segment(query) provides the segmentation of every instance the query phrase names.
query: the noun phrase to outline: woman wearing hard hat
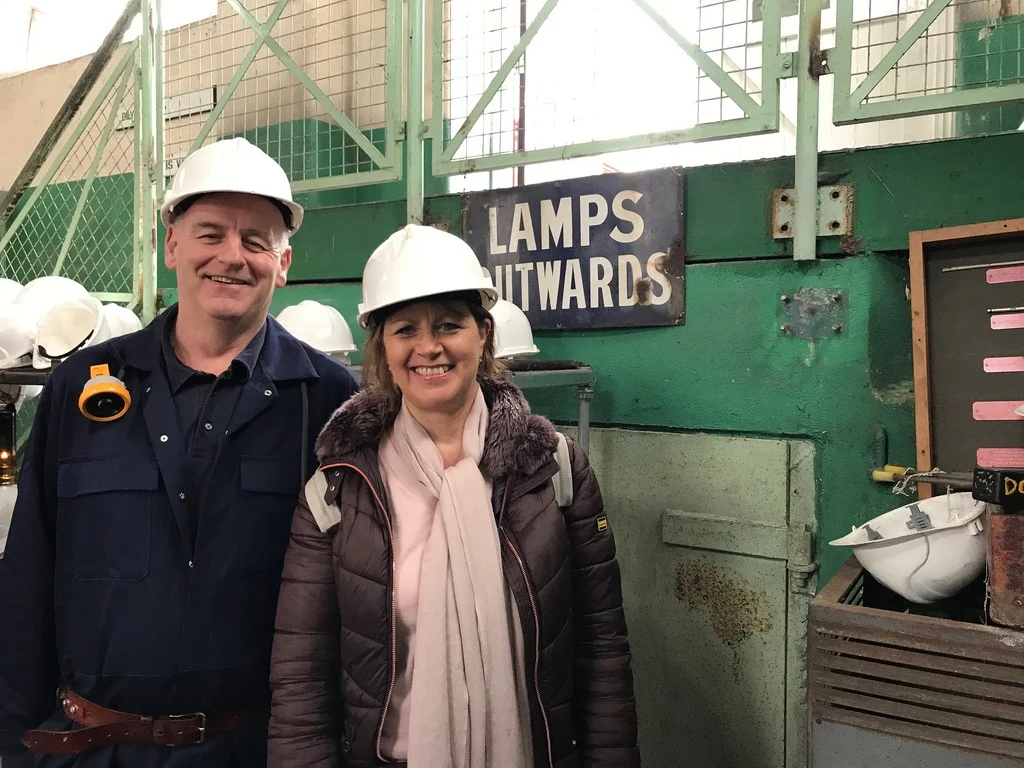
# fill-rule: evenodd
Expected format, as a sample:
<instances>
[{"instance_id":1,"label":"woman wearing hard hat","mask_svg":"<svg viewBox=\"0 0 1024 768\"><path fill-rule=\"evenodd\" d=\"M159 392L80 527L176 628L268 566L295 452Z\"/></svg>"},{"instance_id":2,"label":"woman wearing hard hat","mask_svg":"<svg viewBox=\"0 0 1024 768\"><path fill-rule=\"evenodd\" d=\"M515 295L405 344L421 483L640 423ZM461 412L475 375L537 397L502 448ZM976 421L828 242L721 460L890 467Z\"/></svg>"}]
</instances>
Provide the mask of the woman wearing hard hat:
<instances>
[{"instance_id":1,"label":"woman wearing hard hat","mask_svg":"<svg viewBox=\"0 0 1024 768\"><path fill-rule=\"evenodd\" d=\"M532 414L521 392L502 378L494 356L493 322L488 311L498 297L471 250L462 240L433 228L410 225L381 244L365 266L359 322L368 331L363 370L367 388L337 411L317 440L321 467L300 496L284 570L273 656L269 768L316 765L374 766L393 762L426 768L528 768L601 765L638 766L637 727L630 658L614 544L595 476L582 450L558 436L550 422Z\"/></svg>"}]
</instances>

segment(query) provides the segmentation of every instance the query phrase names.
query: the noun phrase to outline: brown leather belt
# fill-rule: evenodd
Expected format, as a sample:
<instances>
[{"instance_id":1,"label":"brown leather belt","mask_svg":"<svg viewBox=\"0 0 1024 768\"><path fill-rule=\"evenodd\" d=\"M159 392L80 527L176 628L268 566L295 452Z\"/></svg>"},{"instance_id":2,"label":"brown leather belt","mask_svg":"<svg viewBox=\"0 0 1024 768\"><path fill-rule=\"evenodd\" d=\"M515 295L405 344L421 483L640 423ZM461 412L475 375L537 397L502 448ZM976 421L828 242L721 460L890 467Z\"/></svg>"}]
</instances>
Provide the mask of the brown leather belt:
<instances>
[{"instance_id":1,"label":"brown leather belt","mask_svg":"<svg viewBox=\"0 0 1024 768\"><path fill-rule=\"evenodd\" d=\"M84 727L70 731L29 731L22 737L22 744L35 752L58 755L75 755L92 749L124 744L168 746L184 746L201 744L211 735L235 729L268 718L270 708L266 703L250 709L206 714L200 712L187 714L151 717L108 709L86 700L66 687L58 690L58 701L68 718Z\"/></svg>"}]
</instances>

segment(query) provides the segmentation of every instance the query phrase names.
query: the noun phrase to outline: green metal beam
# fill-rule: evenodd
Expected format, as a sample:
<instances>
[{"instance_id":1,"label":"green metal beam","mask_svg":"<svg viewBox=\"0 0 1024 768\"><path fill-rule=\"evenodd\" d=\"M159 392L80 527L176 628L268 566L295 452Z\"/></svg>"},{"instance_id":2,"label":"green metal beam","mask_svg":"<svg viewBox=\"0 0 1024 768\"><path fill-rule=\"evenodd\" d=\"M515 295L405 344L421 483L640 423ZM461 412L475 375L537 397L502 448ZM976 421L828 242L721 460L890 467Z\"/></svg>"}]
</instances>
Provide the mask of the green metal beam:
<instances>
[{"instance_id":1,"label":"green metal beam","mask_svg":"<svg viewBox=\"0 0 1024 768\"><path fill-rule=\"evenodd\" d=\"M137 298L133 293L119 292L90 292L91 296L105 303L125 303L128 308L133 308L137 303Z\"/></svg>"},{"instance_id":2,"label":"green metal beam","mask_svg":"<svg viewBox=\"0 0 1024 768\"><path fill-rule=\"evenodd\" d=\"M75 128L67 138L60 151L52 158L46 172L38 181L31 194L0 240L0 255L2 253L36 202L43 193L77 143L128 66L134 59L138 45L137 41L132 43L116 67L109 75L89 108L81 117Z\"/></svg>"},{"instance_id":3,"label":"green metal beam","mask_svg":"<svg viewBox=\"0 0 1024 768\"><path fill-rule=\"evenodd\" d=\"M781 113L780 106L780 84L783 72L783 58L780 54L781 50L781 29L782 23L781 4L782 0L762 0L762 34L761 113L764 119L762 123L766 131L777 132L780 126Z\"/></svg>"},{"instance_id":4,"label":"green metal beam","mask_svg":"<svg viewBox=\"0 0 1024 768\"><path fill-rule=\"evenodd\" d=\"M764 134L765 130L757 116L727 121L701 124L684 129L589 142L520 152L512 152L451 161L440 161L435 164L435 175L449 175L501 169L522 165L534 164L662 145L706 141Z\"/></svg>"},{"instance_id":5,"label":"green metal beam","mask_svg":"<svg viewBox=\"0 0 1024 768\"><path fill-rule=\"evenodd\" d=\"M132 269L132 290L138 303L142 303L142 239L140 228L143 217L142 210L144 203L141 143L142 139L141 115L138 114L142 88L142 63L138 48L136 48L136 60L133 75L133 94L137 119L133 119L133 202L132 235L133 256Z\"/></svg>"},{"instance_id":6,"label":"green metal beam","mask_svg":"<svg viewBox=\"0 0 1024 768\"><path fill-rule=\"evenodd\" d=\"M407 96L406 163L407 221L411 223L421 223L423 219L425 182L424 177L424 139L423 132L424 80L424 47L425 25L423 0L408 0L409 64L409 82Z\"/></svg>"},{"instance_id":7,"label":"green metal beam","mask_svg":"<svg viewBox=\"0 0 1024 768\"><path fill-rule=\"evenodd\" d=\"M306 180L290 183L293 193L303 193L335 189L350 188L374 184L392 182L397 180L395 171L390 169L375 170Z\"/></svg>"},{"instance_id":8,"label":"green metal beam","mask_svg":"<svg viewBox=\"0 0 1024 768\"><path fill-rule=\"evenodd\" d=\"M375 147L361 130L336 106L328 95L321 89L268 32L265 36L265 45L309 92L323 109L369 158L375 164L381 168L390 168L389 160ZM259 33L263 31L262 26L238 0L225 0L247 24Z\"/></svg>"},{"instance_id":9,"label":"green metal beam","mask_svg":"<svg viewBox=\"0 0 1024 768\"><path fill-rule=\"evenodd\" d=\"M1024 84L1018 83L984 88L977 88L940 94L934 94L890 101L881 101L858 105L836 116L833 122L837 125L902 117L922 116L947 112L971 106L998 106L1024 102Z\"/></svg>"},{"instance_id":10,"label":"green metal beam","mask_svg":"<svg viewBox=\"0 0 1024 768\"><path fill-rule=\"evenodd\" d=\"M817 255L817 228L818 206L817 182L818 164L819 74L813 70L817 65L816 60L820 53L822 0L801 0L797 77L797 128L795 166L794 259L800 261L815 260Z\"/></svg>"},{"instance_id":11,"label":"green metal beam","mask_svg":"<svg viewBox=\"0 0 1024 768\"><path fill-rule=\"evenodd\" d=\"M496 73L462 125L451 141L445 148L441 159L448 162L452 159L507 78L557 4L560 0L546 0L537 15L527 28L516 45ZM443 57L443 42L439 39L434 46L434 58ZM434 14L443 13L443 2L437 1L434 6Z\"/></svg>"},{"instance_id":12,"label":"green metal beam","mask_svg":"<svg viewBox=\"0 0 1024 768\"><path fill-rule=\"evenodd\" d=\"M950 4L952 0L932 0L914 22L868 74L866 78L856 89L850 98L853 109L867 98L870 94L928 28ZM852 6L852 0L847 0Z\"/></svg>"},{"instance_id":13,"label":"green metal beam","mask_svg":"<svg viewBox=\"0 0 1024 768\"><path fill-rule=\"evenodd\" d=\"M715 84L730 99L748 116L756 116L761 114L762 108L744 89L741 85L722 69L723 68L698 46L688 40L677 30L646 0L634 0L635 4L643 10L657 25L665 33L674 40L677 44Z\"/></svg>"},{"instance_id":14,"label":"green metal beam","mask_svg":"<svg viewBox=\"0 0 1024 768\"><path fill-rule=\"evenodd\" d=\"M440 176L444 174L443 170L444 130L447 118L451 117L445 113L444 94L444 65L445 61L444 50L444 0L434 0L430 3L433 49L431 57L432 69L432 114L429 126L429 138L433 140L432 168L433 176Z\"/></svg>"},{"instance_id":15,"label":"green metal beam","mask_svg":"<svg viewBox=\"0 0 1024 768\"><path fill-rule=\"evenodd\" d=\"M216 122L262 48L271 30L276 24L290 0L278 0L266 22L260 27L250 48L240 64L234 76L222 92L218 94L217 102L198 134L189 150L189 154L202 146Z\"/></svg>"},{"instance_id":16,"label":"green metal beam","mask_svg":"<svg viewBox=\"0 0 1024 768\"><path fill-rule=\"evenodd\" d=\"M133 79L133 72L129 71L122 76L117 91L111 104L111 108L104 127L86 178L80 193L52 273L54 275L61 275L66 258L77 230L107 145L112 134L119 108L123 100L128 82Z\"/></svg>"},{"instance_id":17,"label":"green metal beam","mask_svg":"<svg viewBox=\"0 0 1024 768\"><path fill-rule=\"evenodd\" d=\"M154 38L153 54L155 73L154 79L155 93L155 103L160 110L156 139L155 153L156 175L156 199L158 204L163 200L166 183L166 168L165 145L166 122L164 121L165 95L164 83L165 65L164 36L162 6L164 0L153 0L153 11L152 22L154 30Z\"/></svg>"},{"instance_id":18,"label":"green metal beam","mask_svg":"<svg viewBox=\"0 0 1024 768\"><path fill-rule=\"evenodd\" d=\"M404 65L403 52L403 11L402 0L387 0L385 29L386 41L386 120L385 153L390 167L394 168L396 177L401 179L402 169L399 159L399 143L404 137L403 102L403 69Z\"/></svg>"},{"instance_id":19,"label":"green metal beam","mask_svg":"<svg viewBox=\"0 0 1024 768\"><path fill-rule=\"evenodd\" d=\"M155 214L158 203L156 178L163 175L163 168L156 168L156 156L157 134L164 130L164 100L156 101L157 79L162 79L163 71L157 67L154 52L153 0L142 0L142 30L140 38L141 86L136 112L136 121L141 127L141 220L138 224L142 281L142 295L141 320L146 325L156 317L157 290L156 247L157 226Z\"/></svg>"}]
</instances>

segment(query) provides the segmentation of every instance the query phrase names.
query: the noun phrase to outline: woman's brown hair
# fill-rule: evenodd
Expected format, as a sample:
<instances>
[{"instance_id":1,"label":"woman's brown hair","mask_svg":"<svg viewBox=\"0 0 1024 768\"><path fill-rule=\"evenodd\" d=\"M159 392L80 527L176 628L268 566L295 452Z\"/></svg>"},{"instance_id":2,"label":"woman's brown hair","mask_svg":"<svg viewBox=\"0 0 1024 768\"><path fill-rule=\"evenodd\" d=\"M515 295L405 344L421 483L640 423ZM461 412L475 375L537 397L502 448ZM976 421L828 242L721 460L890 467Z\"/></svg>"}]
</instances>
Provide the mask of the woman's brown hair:
<instances>
[{"instance_id":1,"label":"woman's brown hair","mask_svg":"<svg viewBox=\"0 0 1024 768\"><path fill-rule=\"evenodd\" d=\"M401 404L401 393L388 367L385 349L383 329L387 316L413 301L388 308L386 312L371 317L368 329L368 337L364 346L362 376L364 386L378 388L387 398L389 410L397 411ZM495 356L495 329L493 317L479 302L478 296L475 292L467 296L463 294L447 294L424 300L440 305L444 311L461 318L472 317L479 329L490 326L484 345L483 356L478 369L477 378L499 378L504 375L505 367Z\"/></svg>"}]
</instances>

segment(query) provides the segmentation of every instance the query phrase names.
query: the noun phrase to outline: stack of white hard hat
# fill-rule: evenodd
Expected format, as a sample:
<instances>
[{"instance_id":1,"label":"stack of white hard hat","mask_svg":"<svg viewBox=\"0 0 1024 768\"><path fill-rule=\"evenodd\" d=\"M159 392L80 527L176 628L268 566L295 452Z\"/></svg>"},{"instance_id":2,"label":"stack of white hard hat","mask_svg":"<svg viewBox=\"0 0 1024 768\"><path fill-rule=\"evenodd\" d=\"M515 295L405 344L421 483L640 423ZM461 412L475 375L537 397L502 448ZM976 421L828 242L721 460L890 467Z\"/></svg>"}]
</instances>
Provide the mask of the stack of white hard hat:
<instances>
[{"instance_id":1,"label":"stack of white hard hat","mask_svg":"<svg viewBox=\"0 0 1024 768\"><path fill-rule=\"evenodd\" d=\"M880 582L909 601L921 604L931 603L953 596L979 577L985 569L987 542L986 504L975 500L969 492L938 496L905 505L879 516L856 528L848 535L830 542L834 546L849 546L862 566Z\"/></svg>"},{"instance_id":2,"label":"stack of white hard hat","mask_svg":"<svg viewBox=\"0 0 1024 768\"><path fill-rule=\"evenodd\" d=\"M293 233L300 227L303 217L303 208L293 201L289 180L282 167L261 149L241 137L219 141L202 147L187 157L175 174L172 184L163 201L161 215L164 226L170 228L176 205L198 195L220 192L233 192L257 195L276 201L290 212L289 232Z\"/></svg>"},{"instance_id":3,"label":"stack of white hard hat","mask_svg":"<svg viewBox=\"0 0 1024 768\"><path fill-rule=\"evenodd\" d=\"M142 326L141 320L134 312L123 306L116 304L105 304L102 309L110 331L110 338L114 338L141 330Z\"/></svg>"},{"instance_id":4,"label":"stack of white hard hat","mask_svg":"<svg viewBox=\"0 0 1024 768\"><path fill-rule=\"evenodd\" d=\"M33 368L44 369L67 358L77 350L100 343L111 337L110 329L100 301L90 296L63 302L52 307L40 318L33 353Z\"/></svg>"},{"instance_id":5,"label":"stack of white hard hat","mask_svg":"<svg viewBox=\"0 0 1024 768\"><path fill-rule=\"evenodd\" d=\"M0 278L0 368L9 368L27 364L30 360L34 328L13 304L23 286L16 281L6 278ZM20 410L25 401L40 394L42 386L0 385L0 403L14 402L16 410ZM0 519L0 539L4 536L2 529L3 523ZM0 518L5 514L0 504ZM4 487L0 485L0 493Z\"/></svg>"},{"instance_id":6,"label":"stack of white hard hat","mask_svg":"<svg viewBox=\"0 0 1024 768\"><path fill-rule=\"evenodd\" d=\"M374 312L402 303L449 293L473 291L479 292L483 308L490 310L497 299L497 293L488 274L481 272L480 263L471 248L460 238L433 227L410 224L390 237L373 252L364 269L362 285L363 299L358 308L358 322L363 328L367 327Z\"/></svg>"},{"instance_id":7,"label":"stack of white hard hat","mask_svg":"<svg viewBox=\"0 0 1024 768\"><path fill-rule=\"evenodd\" d=\"M357 350L350 328L341 313L333 307L311 300L305 300L297 304L286 307L278 314L277 319L292 335L307 344L325 353L339 358L348 363L350 354Z\"/></svg>"},{"instance_id":8,"label":"stack of white hard hat","mask_svg":"<svg viewBox=\"0 0 1024 768\"><path fill-rule=\"evenodd\" d=\"M17 296L22 291L23 286L16 281L8 278L0 278L0 305L7 305L13 303Z\"/></svg>"},{"instance_id":9,"label":"stack of white hard hat","mask_svg":"<svg viewBox=\"0 0 1024 768\"><path fill-rule=\"evenodd\" d=\"M512 359L537 354L539 351L534 342L531 325L525 313L514 303L499 299L490 310L491 315L494 321L495 341L495 354L496 358Z\"/></svg>"},{"instance_id":10,"label":"stack of white hard hat","mask_svg":"<svg viewBox=\"0 0 1024 768\"><path fill-rule=\"evenodd\" d=\"M26 320L36 325L51 308L64 302L89 298L89 293L83 285L71 279L60 276L47 276L35 279L26 284L14 300L14 304Z\"/></svg>"},{"instance_id":11,"label":"stack of white hard hat","mask_svg":"<svg viewBox=\"0 0 1024 768\"><path fill-rule=\"evenodd\" d=\"M85 299L75 299L62 302L50 308L39 320L33 352L32 366L38 369L46 369L62 361L80 349L97 345L108 339L134 332L141 329L141 323L136 315L127 308L112 304L104 305L96 299L88 295Z\"/></svg>"},{"instance_id":12,"label":"stack of white hard hat","mask_svg":"<svg viewBox=\"0 0 1024 768\"><path fill-rule=\"evenodd\" d=\"M21 312L17 306L12 304L0 305L0 368L11 368L25 365L30 362L35 334L35 323Z\"/></svg>"}]
</instances>

